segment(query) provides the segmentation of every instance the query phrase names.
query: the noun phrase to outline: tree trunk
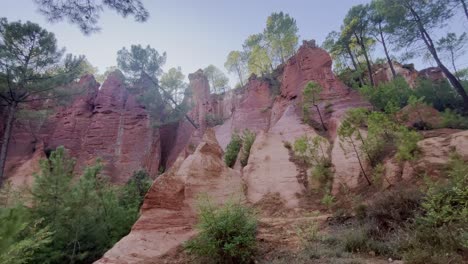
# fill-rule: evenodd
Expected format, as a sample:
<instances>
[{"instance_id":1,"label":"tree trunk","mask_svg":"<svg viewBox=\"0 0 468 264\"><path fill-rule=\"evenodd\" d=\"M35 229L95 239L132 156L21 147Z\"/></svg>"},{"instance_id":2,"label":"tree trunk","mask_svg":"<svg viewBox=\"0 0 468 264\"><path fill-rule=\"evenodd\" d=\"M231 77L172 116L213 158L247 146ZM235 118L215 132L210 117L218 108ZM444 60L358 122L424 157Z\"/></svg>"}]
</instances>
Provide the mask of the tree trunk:
<instances>
[{"instance_id":1,"label":"tree trunk","mask_svg":"<svg viewBox=\"0 0 468 264\"><path fill-rule=\"evenodd\" d=\"M243 82L242 78L243 80L242 75L240 68L241 67L236 67L237 69L238 74L241 87L245 86L244 85Z\"/></svg>"},{"instance_id":2,"label":"tree trunk","mask_svg":"<svg viewBox=\"0 0 468 264\"><path fill-rule=\"evenodd\" d=\"M4 132L1 150L0 151L0 187L3 186L4 176L4 172L7 155L8 147L11 135L12 128L13 126L14 118L16 111L17 104L18 103L14 102L8 107L8 113L7 120Z\"/></svg>"},{"instance_id":3,"label":"tree trunk","mask_svg":"<svg viewBox=\"0 0 468 264\"><path fill-rule=\"evenodd\" d=\"M396 76L396 72L394 68L393 63L389 55L389 53L386 44L384 36L382 30L380 22L379 25L379 29L381 40L384 50L387 60L388 63L390 67L393 77L394 79Z\"/></svg>"},{"instance_id":4,"label":"tree trunk","mask_svg":"<svg viewBox=\"0 0 468 264\"><path fill-rule=\"evenodd\" d=\"M461 3L463 7L465 15L466 15L466 16L468 20L468 9L467 5L466 0L460 0Z\"/></svg>"},{"instance_id":5,"label":"tree trunk","mask_svg":"<svg viewBox=\"0 0 468 264\"><path fill-rule=\"evenodd\" d=\"M348 54L350 57L353 65L356 71L359 71L359 68L357 64L350 48L349 45L346 45L346 49L348 53ZM359 85L361 86L363 85L363 81L362 80L361 75L359 75Z\"/></svg>"},{"instance_id":6,"label":"tree trunk","mask_svg":"<svg viewBox=\"0 0 468 264\"><path fill-rule=\"evenodd\" d=\"M359 156L359 152L358 152L354 143L352 139L350 141L351 145L352 144L354 151L356 154L361 170L362 171L365 178L369 186L373 184L371 182L370 180L365 172L365 171L360 158Z\"/></svg>"},{"instance_id":7,"label":"tree trunk","mask_svg":"<svg viewBox=\"0 0 468 264\"><path fill-rule=\"evenodd\" d=\"M324 131L327 131L327 127L326 127L322 118L322 117L321 113L317 104L314 104L314 105L316 108L319 115L320 120L323 128L324 128Z\"/></svg>"},{"instance_id":8,"label":"tree trunk","mask_svg":"<svg viewBox=\"0 0 468 264\"><path fill-rule=\"evenodd\" d=\"M465 110L468 110L468 96L461 83L450 71L442 62L439 57L436 49L432 39L422 24L419 16L414 9L410 8L410 10L415 19L422 38L432 56L436 62L438 66L446 76L451 84L463 99L464 105Z\"/></svg>"},{"instance_id":9,"label":"tree trunk","mask_svg":"<svg viewBox=\"0 0 468 264\"><path fill-rule=\"evenodd\" d=\"M371 86L375 86L374 83L373 75L370 61L368 56L366 47L365 46L363 38L359 39L357 35L355 34L357 40L361 47L364 56L366 61L367 67L369 74L370 82Z\"/></svg>"}]
</instances>

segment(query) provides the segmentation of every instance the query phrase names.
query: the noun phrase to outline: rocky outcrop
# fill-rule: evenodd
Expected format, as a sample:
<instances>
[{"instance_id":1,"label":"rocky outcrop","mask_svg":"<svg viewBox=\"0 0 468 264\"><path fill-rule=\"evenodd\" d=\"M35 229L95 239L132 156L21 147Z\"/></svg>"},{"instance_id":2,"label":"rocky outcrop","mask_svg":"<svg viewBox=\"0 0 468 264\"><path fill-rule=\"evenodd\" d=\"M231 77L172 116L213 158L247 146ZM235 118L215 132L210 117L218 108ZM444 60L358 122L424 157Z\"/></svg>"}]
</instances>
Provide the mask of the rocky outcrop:
<instances>
[{"instance_id":1,"label":"rocky outcrop","mask_svg":"<svg viewBox=\"0 0 468 264\"><path fill-rule=\"evenodd\" d=\"M125 183L131 176L134 171L144 168L154 175L158 172L160 160L160 147L159 130L154 129L151 124L146 110L136 102L135 96L129 93L122 74L118 71L110 74L100 89L98 84L90 74L82 77L78 83L72 85L69 89L77 91L75 98L69 107L57 107L52 110L56 112L39 131L30 131L25 128L25 124L18 120L14 132L14 139L10 145L8 159L8 164L18 164L35 163L39 154L35 154L42 145L41 151L43 156L59 146L64 146L77 161L75 170L78 174L87 165L94 162L97 158L101 158L104 164L104 172L116 183ZM27 176L19 175L15 167L9 166L7 170L7 178L14 183L19 179ZM31 174L35 171L22 168L21 172ZM37 133L37 138L33 137L31 132ZM18 162L18 157L23 158Z\"/></svg>"},{"instance_id":2,"label":"rocky outcrop","mask_svg":"<svg viewBox=\"0 0 468 264\"><path fill-rule=\"evenodd\" d=\"M389 159L384 162L385 172L384 176L390 184L395 184L402 181L407 181L414 180L419 176L428 176L434 178L442 176L446 168L452 154L456 153L461 156L461 158L468 162L468 131L463 131L447 129L438 129L431 132L426 139L424 139L418 142L419 153L417 157L414 161L399 162L395 157Z\"/></svg>"},{"instance_id":3,"label":"rocky outcrop","mask_svg":"<svg viewBox=\"0 0 468 264\"><path fill-rule=\"evenodd\" d=\"M230 199L239 199L244 200L242 179L239 172L229 168L225 165L222 159L223 152L217 141L213 130L208 128L203 139L194 152L185 159L182 155L167 172L157 178L148 192L141 210L141 215L129 234L121 240L96 263L157 263L162 256L175 249L195 234L192 227L196 220L196 214L197 196L202 195L208 195L213 203L220 204Z\"/></svg>"},{"instance_id":4,"label":"rocky outcrop","mask_svg":"<svg viewBox=\"0 0 468 264\"><path fill-rule=\"evenodd\" d=\"M310 81L313 81L319 84L323 88L322 95L323 99L341 96L348 94L350 90L341 81L336 78L332 71L332 60L329 54L324 50L315 46L312 42L304 41L303 45L300 47L295 56L291 57L286 63L283 74L281 78L281 96L286 98L291 99L301 96L305 85Z\"/></svg>"},{"instance_id":5,"label":"rocky outcrop","mask_svg":"<svg viewBox=\"0 0 468 264\"><path fill-rule=\"evenodd\" d=\"M413 65L403 65L397 62L393 62L393 66L396 74L404 78L410 87L415 87L417 79L419 76L418 70L415 70ZM388 63L383 64L373 65L373 76L375 85L377 85L391 81L394 77L390 67Z\"/></svg>"},{"instance_id":6,"label":"rocky outcrop","mask_svg":"<svg viewBox=\"0 0 468 264\"><path fill-rule=\"evenodd\" d=\"M433 81L440 81L445 79L446 78L445 75L442 70L438 67L430 67L419 71L419 77L427 79Z\"/></svg>"},{"instance_id":7,"label":"rocky outcrop","mask_svg":"<svg viewBox=\"0 0 468 264\"><path fill-rule=\"evenodd\" d=\"M224 150L231 138L231 137L234 132L241 132L245 129L248 129L254 132L266 131L269 127L270 115L270 110L272 102L270 87L269 83L254 76L249 79L249 81L244 88L244 92L239 99L229 101L231 104L232 113L230 117L225 120L223 124L215 128L217 138Z\"/></svg>"}]
</instances>

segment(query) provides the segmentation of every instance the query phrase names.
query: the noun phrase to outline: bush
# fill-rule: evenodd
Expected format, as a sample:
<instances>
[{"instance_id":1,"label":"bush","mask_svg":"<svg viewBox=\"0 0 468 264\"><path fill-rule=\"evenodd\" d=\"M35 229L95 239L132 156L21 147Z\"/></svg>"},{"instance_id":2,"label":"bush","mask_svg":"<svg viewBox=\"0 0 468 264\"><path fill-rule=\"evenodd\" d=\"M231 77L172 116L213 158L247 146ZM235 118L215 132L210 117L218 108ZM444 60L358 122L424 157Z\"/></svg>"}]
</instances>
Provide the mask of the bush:
<instances>
[{"instance_id":1,"label":"bush","mask_svg":"<svg viewBox=\"0 0 468 264\"><path fill-rule=\"evenodd\" d=\"M418 132L409 130L405 127L401 127L400 132L397 137L397 152L396 156L398 160L403 161L407 161L415 159L418 152L418 147L417 143L423 138Z\"/></svg>"},{"instance_id":2,"label":"bush","mask_svg":"<svg viewBox=\"0 0 468 264\"><path fill-rule=\"evenodd\" d=\"M240 158L240 162L243 167L245 167L247 165L250 153L251 148L255 140L256 136L257 135L253 132L247 129L245 130L244 131L242 137L242 150Z\"/></svg>"},{"instance_id":3,"label":"bush","mask_svg":"<svg viewBox=\"0 0 468 264\"><path fill-rule=\"evenodd\" d=\"M367 243L368 239L367 232L364 228L359 227L357 228L346 231L342 237L342 243L344 247L344 249L348 252L357 253L362 252L366 252L368 248Z\"/></svg>"},{"instance_id":4,"label":"bush","mask_svg":"<svg viewBox=\"0 0 468 264\"><path fill-rule=\"evenodd\" d=\"M400 108L401 108L407 105L409 97L413 94L413 90L409 86L405 79L402 77L398 77L391 81L380 84L376 87L365 85L363 87L359 88L359 92L366 98L370 101L373 106L380 110L384 110L391 104Z\"/></svg>"},{"instance_id":5,"label":"bush","mask_svg":"<svg viewBox=\"0 0 468 264\"><path fill-rule=\"evenodd\" d=\"M468 118L463 116L462 116L454 111L449 109L445 109L445 110L442 114L442 127L457 129L468 129Z\"/></svg>"},{"instance_id":6,"label":"bush","mask_svg":"<svg viewBox=\"0 0 468 264\"><path fill-rule=\"evenodd\" d=\"M208 199L201 201L199 205L199 214L198 216L199 222L197 226L199 233L196 237L186 243L185 248L188 252L203 258L203 257L216 263L249 263L255 250L256 240L257 221L251 209L242 205L238 202L228 202L224 205L220 207L213 206Z\"/></svg>"},{"instance_id":7,"label":"bush","mask_svg":"<svg viewBox=\"0 0 468 264\"><path fill-rule=\"evenodd\" d=\"M387 233L403 227L415 218L421 210L422 193L414 189L409 189L407 190L393 190L380 195L364 209L360 208L365 211L360 213L361 216L365 215L363 223L371 229L375 238L383 238Z\"/></svg>"},{"instance_id":8,"label":"bush","mask_svg":"<svg viewBox=\"0 0 468 264\"><path fill-rule=\"evenodd\" d=\"M432 106L439 111L443 111L448 108L453 109L461 109L463 106L463 102L461 98L451 86L448 81L444 80L435 82L430 80L424 79L420 79L417 84L414 91L416 97L424 98L424 102Z\"/></svg>"},{"instance_id":9,"label":"bush","mask_svg":"<svg viewBox=\"0 0 468 264\"><path fill-rule=\"evenodd\" d=\"M242 138L237 134L233 134L230 143L227 145L226 150L224 157L224 160L227 166L232 167L233 167L237 159L237 157L242 145Z\"/></svg>"},{"instance_id":10,"label":"bush","mask_svg":"<svg viewBox=\"0 0 468 264\"><path fill-rule=\"evenodd\" d=\"M24 203L27 207L20 204L12 206L5 202L6 206L0 209L0 263L91 263L98 258L123 236L127 234L137 217L144 189L139 181L142 180L141 173L137 173L127 186L123 187L112 185L107 177L102 174L102 166L99 161L94 165L86 168L81 176L73 181L73 168L74 162L62 146L51 152L49 159L40 161L40 173L36 175L31 191L31 200Z\"/></svg>"}]
</instances>

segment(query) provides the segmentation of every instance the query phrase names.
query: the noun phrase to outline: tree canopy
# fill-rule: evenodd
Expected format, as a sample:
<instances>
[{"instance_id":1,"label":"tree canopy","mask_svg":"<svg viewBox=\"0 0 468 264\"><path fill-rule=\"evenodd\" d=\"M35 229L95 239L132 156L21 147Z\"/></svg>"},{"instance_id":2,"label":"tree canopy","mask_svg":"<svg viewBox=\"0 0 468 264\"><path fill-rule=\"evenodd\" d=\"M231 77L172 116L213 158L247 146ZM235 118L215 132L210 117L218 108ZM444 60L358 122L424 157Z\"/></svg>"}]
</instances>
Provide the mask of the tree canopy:
<instances>
[{"instance_id":1,"label":"tree canopy","mask_svg":"<svg viewBox=\"0 0 468 264\"><path fill-rule=\"evenodd\" d=\"M97 25L101 14L105 8L116 11L120 15L124 17L133 16L137 22L143 22L147 20L149 16L148 12L145 8L140 0L95 0L91 1L87 0L32 0L38 5L39 11L42 14L51 22L59 22L66 20L72 24L76 24L84 34L90 34L100 30L100 27Z\"/></svg>"},{"instance_id":2,"label":"tree canopy","mask_svg":"<svg viewBox=\"0 0 468 264\"><path fill-rule=\"evenodd\" d=\"M9 22L4 18L0 18L0 102L7 107L7 115L0 158L0 186L2 183L4 166L13 123L17 112L23 104L35 101L44 101L50 99L59 99L70 95L70 91L64 89L64 85L69 83L77 78L79 74L83 72L84 57L75 57L71 55L64 56L64 49L59 48L54 34L29 21L25 23L19 22Z\"/></svg>"},{"instance_id":3,"label":"tree canopy","mask_svg":"<svg viewBox=\"0 0 468 264\"><path fill-rule=\"evenodd\" d=\"M229 81L228 77L218 68L212 64L208 66L203 70L205 75L207 76L210 86L212 92L217 93L221 93L225 92Z\"/></svg>"}]
</instances>

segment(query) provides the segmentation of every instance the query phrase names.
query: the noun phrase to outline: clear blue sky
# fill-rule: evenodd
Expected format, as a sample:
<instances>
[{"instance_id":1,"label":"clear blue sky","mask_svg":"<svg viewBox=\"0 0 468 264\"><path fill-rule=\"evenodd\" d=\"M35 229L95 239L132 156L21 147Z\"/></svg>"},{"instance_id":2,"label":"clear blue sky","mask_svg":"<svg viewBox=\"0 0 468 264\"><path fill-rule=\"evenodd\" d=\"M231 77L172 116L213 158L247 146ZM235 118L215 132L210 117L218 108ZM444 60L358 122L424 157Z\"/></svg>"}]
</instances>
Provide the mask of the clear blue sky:
<instances>
[{"instance_id":1,"label":"clear blue sky","mask_svg":"<svg viewBox=\"0 0 468 264\"><path fill-rule=\"evenodd\" d=\"M123 47L127 47L133 44L149 44L160 52L166 51L168 57L165 69L172 67L181 66L185 75L212 63L224 71L224 61L230 50L241 49L243 42L248 35L261 32L265 25L266 18L273 12L284 11L296 19L301 39L316 39L320 45L328 33L333 30L338 30L346 13L351 6L361 3L369 2L369 0L226 0L143 0L144 5L150 11L150 19L145 23L136 23L131 17L124 19L111 10L105 10L99 23L102 28L102 32L86 36L81 33L76 25L71 25L65 22L54 24L48 23L43 16L37 13L37 7L32 0L2 0L0 12L0 17L6 17L11 21L19 20L35 22L55 33L60 45L65 47L69 53L86 55L89 61L102 72L109 66L116 65L116 52ZM451 29L460 32L466 31L468 27L465 20L460 19L461 23L452 23ZM429 62L417 62L417 67L430 66ZM235 76L230 76L231 84L235 84ZM468 61L465 55L466 62L460 62L466 66Z\"/></svg>"}]
</instances>

